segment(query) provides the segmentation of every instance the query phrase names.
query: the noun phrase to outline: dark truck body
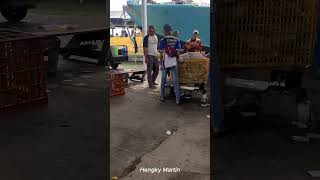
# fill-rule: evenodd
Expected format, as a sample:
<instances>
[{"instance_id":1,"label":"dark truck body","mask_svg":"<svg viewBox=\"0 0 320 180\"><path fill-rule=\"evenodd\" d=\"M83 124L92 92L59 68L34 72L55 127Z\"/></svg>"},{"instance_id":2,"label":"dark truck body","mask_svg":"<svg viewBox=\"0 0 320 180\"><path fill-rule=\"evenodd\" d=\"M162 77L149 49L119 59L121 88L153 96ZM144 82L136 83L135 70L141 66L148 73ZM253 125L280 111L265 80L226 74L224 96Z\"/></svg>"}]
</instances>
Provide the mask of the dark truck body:
<instances>
[{"instance_id":1,"label":"dark truck body","mask_svg":"<svg viewBox=\"0 0 320 180\"><path fill-rule=\"evenodd\" d=\"M36 1L34 0L2 0L2 2L0 4L0 8L5 8L11 6L24 6L30 8L31 8L35 7Z\"/></svg>"},{"instance_id":2,"label":"dark truck body","mask_svg":"<svg viewBox=\"0 0 320 180\"><path fill-rule=\"evenodd\" d=\"M36 0L1 0L0 5L0 11L3 17L8 21L14 23L16 23L20 21L26 17L28 10L35 7L36 5Z\"/></svg>"}]
</instances>

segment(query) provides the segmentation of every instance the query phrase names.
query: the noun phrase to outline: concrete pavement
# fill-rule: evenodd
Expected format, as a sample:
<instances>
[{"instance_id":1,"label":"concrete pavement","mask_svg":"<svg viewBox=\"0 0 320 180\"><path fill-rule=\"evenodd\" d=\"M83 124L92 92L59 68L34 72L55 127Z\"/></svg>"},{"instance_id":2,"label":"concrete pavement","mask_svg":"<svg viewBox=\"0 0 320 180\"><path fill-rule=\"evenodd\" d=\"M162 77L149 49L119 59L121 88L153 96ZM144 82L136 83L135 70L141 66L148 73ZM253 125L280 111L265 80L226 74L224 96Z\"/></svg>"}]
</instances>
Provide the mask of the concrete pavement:
<instances>
[{"instance_id":1,"label":"concrete pavement","mask_svg":"<svg viewBox=\"0 0 320 180\"><path fill-rule=\"evenodd\" d=\"M107 126L107 106L105 86L105 75L104 68L83 64L76 64L69 73L60 72L57 79L50 80L47 88L49 91L49 100L48 104L29 105L21 107L5 113L0 113L0 119L1 123L0 130L0 179L7 180L18 180L22 179L29 180L67 180L80 179L87 180L91 179L100 180L105 180L106 176L107 163L107 136L106 132ZM82 77L84 70L94 71L89 76ZM73 80L65 83L65 79ZM82 86L78 85L82 82Z\"/></svg>"},{"instance_id":2,"label":"concrete pavement","mask_svg":"<svg viewBox=\"0 0 320 180\"><path fill-rule=\"evenodd\" d=\"M174 98L168 99L165 103L158 101L159 89L154 90L150 90L147 84L133 83L126 90L126 95L121 97L113 97L110 99L111 119L110 118L111 134L111 176L117 176L121 179L162 179L195 179L192 177L199 177L199 179L209 179L209 161L210 153L209 148L210 142L209 125L210 121L205 117L209 112L209 108L204 108L200 106L200 100L198 95L190 101L178 107L174 102ZM139 171L141 166L162 167L180 167L181 173L162 174L158 175L147 173L140 173ZM170 136L165 133L169 130L176 133Z\"/></svg>"}]
</instances>

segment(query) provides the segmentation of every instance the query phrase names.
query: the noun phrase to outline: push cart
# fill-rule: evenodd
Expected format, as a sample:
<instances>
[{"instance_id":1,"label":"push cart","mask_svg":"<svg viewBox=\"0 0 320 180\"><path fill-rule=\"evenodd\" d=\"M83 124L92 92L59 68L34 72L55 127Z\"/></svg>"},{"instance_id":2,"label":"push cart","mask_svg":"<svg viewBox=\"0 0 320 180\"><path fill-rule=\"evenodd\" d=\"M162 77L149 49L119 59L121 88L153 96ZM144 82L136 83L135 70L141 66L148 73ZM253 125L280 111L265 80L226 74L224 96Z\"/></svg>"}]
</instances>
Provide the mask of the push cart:
<instances>
[{"instance_id":1,"label":"push cart","mask_svg":"<svg viewBox=\"0 0 320 180\"><path fill-rule=\"evenodd\" d=\"M178 78L180 89L186 93L184 94L189 94L190 91L200 90L204 91L205 87L208 82L208 78L210 62L210 59L202 56L201 54L197 53L188 53L181 55L180 60L178 64ZM174 96L174 86L173 88L171 73L170 74L168 79L168 83L167 87L170 88L170 94Z\"/></svg>"}]
</instances>

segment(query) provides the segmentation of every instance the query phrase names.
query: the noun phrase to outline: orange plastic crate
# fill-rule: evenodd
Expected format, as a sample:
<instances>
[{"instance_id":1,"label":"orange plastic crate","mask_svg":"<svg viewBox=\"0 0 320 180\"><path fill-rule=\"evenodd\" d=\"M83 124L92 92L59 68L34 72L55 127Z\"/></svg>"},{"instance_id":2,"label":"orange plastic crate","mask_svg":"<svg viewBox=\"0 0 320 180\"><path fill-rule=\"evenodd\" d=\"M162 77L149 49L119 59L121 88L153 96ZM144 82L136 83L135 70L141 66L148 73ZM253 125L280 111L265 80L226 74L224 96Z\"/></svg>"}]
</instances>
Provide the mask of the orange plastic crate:
<instances>
[{"instance_id":1,"label":"orange plastic crate","mask_svg":"<svg viewBox=\"0 0 320 180\"><path fill-rule=\"evenodd\" d=\"M121 96L125 95L125 80L124 82L125 75L124 73L116 72L110 72L110 85L109 83L110 89L110 95L111 97L116 96Z\"/></svg>"}]
</instances>

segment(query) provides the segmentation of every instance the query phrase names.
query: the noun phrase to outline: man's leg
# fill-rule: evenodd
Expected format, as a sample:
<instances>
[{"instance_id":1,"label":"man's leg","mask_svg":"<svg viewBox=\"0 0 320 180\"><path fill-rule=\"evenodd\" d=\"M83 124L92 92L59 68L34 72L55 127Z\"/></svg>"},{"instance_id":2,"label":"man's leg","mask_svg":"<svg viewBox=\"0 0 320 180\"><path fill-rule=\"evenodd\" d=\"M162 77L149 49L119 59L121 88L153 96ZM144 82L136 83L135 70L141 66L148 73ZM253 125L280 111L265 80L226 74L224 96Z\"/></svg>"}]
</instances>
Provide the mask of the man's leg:
<instances>
[{"instance_id":1,"label":"man's leg","mask_svg":"<svg viewBox=\"0 0 320 180\"><path fill-rule=\"evenodd\" d=\"M159 72L159 63L157 57L154 56L153 59L153 72L152 79L153 77L153 82L154 84L158 76Z\"/></svg>"},{"instance_id":2,"label":"man's leg","mask_svg":"<svg viewBox=\"0 0 320 180\"><path fill-rule=\"evenodd\" d=\"M161 72L161 79L160 94L160 99L163 100L164 100L165 94L165 86L166 80L167 76L166 78L167 74L167 70L165 69L164 68Z\"/></svg>"},{"instance_id":3,"label":"man's leg","mask_svg":"<svg viewBox=\"0 0 320 180\"><path fill-rule=\"evenodd\" d=\"M180 90L178 78L178 69L176 65L175 67L173 67L171 68L171 72L173 80L174 87L176 98L176 103L179 104L180 104Z\"/></svg>"},{"instance_id":4,"label":"man's leg","mask_svg":"<svg viewBox=\"0 0 320 180\"><path fill-rule=\"evenodd\" d=\"M153 86L152 73L153 68L152 57L150 56L148 56L147 69L147 74L148 84L151 89L154 85Z\"/></svg>"}]
</instances>

